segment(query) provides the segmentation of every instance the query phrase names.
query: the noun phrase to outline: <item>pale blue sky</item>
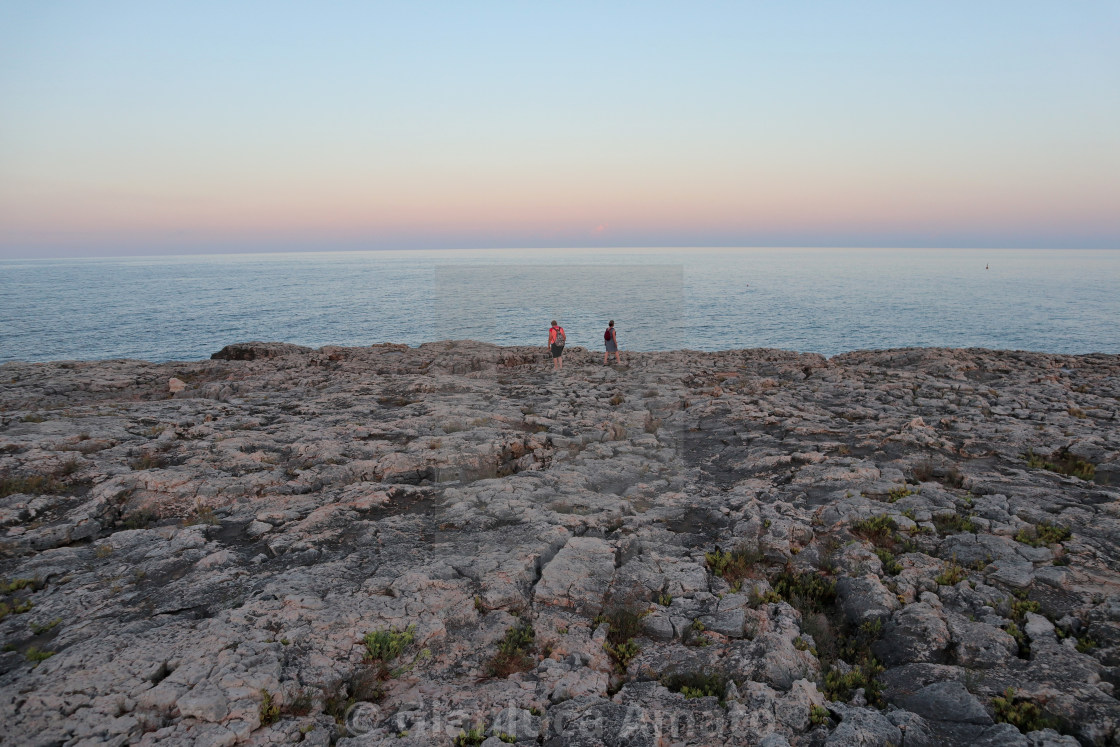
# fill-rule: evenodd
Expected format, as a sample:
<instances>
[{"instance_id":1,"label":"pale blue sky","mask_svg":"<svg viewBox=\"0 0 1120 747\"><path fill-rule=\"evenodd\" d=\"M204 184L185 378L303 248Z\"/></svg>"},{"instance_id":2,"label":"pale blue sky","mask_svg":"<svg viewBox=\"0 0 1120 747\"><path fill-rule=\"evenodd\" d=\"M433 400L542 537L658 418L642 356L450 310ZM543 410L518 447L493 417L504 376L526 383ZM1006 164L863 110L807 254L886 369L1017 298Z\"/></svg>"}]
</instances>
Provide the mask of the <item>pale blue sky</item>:
<instances>
[{"instance_id":1,"label":"pale blue sky","mask_svg":"<svg viewBox=\"0 0 1120 747\"><path fill-rule=\"evenodd\" d=\"M143 253L253 249L644 245L827 245L1120 247L1120 2L569 3L106 2L7 2L0 6L0 256Z\"/></svg>"}]
</instances>

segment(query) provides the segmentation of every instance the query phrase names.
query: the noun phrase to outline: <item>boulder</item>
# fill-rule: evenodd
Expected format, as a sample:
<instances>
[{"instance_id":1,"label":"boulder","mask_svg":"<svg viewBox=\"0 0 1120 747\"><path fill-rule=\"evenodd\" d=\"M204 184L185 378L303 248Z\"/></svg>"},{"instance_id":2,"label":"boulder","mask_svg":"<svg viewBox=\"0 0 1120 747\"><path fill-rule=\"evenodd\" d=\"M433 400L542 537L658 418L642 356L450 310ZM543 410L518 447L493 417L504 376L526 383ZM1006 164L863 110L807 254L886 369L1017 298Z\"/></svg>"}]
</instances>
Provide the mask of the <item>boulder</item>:
<instances>
[{"instance_id":1,"label":"boulder","mask_svg":"<svg viewBox=\"0 0 1120 747\"><path fill-rule=\"evenodd\" d=\"M248 361L273 358L296 354L308 354L314 352L312 348L287 343L273 342L260 342L254 341L227 345L217 352L211 355L211 360Z\"/></svg>"},{"instance_id":2,"label":"boulder","mask_svg":"<svg viewBox=\"0 0 1120 747\"><path fill-rule=\"evenodd\" d=\"M943 663L948 659L947 650L951 641L948 627L941 612L925 602L916 602L896 612L890 622L885 626L882 638L873 644L873 652L888 667L914 662L925 663Z\"/></svg>"}]
</instances>

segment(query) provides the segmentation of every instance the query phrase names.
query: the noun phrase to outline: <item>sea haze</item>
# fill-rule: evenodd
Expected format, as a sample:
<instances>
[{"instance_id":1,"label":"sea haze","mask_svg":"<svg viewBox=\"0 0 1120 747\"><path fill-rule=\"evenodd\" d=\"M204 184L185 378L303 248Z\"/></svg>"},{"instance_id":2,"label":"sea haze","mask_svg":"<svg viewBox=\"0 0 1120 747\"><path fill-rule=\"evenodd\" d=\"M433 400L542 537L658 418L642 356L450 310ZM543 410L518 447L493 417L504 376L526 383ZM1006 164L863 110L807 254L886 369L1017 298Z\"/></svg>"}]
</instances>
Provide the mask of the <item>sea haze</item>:
<instances>
[{"instance_id":1,"label":"sea haze","mask_svg":"<svg viewBox=\"0 0 1120 747\"><path fill-rule=\"evenodd\" d=\"M399 251L88 259L0 260L0 361L129 358L157 361L203 359L230 342L257 340L290 342L315 347L330 344L356 346L382 342L419 343L450 338L474 338L499 344L544 345L551 318L566 327L569 344L601 349L607 319L616 319L622 350L776 348L831 355L850 350L921 346L981 347L1067 353L1120 352L1120 250L584 249L578 250Z\"/></svg>"}]
</instances>

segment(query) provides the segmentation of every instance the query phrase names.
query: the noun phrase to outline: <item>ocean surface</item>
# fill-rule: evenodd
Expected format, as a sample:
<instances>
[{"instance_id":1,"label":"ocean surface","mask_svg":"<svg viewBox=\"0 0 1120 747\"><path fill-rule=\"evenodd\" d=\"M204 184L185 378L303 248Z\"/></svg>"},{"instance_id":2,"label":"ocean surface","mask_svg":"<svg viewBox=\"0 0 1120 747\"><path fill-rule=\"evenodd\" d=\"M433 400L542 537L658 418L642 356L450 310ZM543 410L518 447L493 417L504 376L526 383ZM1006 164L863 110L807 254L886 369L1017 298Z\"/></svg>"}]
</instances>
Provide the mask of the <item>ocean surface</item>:
<instances>
[{"instance_id":1,"label":"ocean surface","mask_svg":"<svg viewBox=\"0 0 1120 747\"><path fill-rule=\"evenodd\" d=\"M776 348L832 355L850 350L922 346L980 347L1067 353L1120 352L1120 250L712 249L556 249L342 252L87 259L0 260L0 362L125 358L159 361L203 359L230 342L255 340L291 342L312 347L469 338L504 344L545 345L550 320L557 319L567 329L568 343L600 350L607 320L615 319L622 350Z\"/></svg>"}]
</instances>

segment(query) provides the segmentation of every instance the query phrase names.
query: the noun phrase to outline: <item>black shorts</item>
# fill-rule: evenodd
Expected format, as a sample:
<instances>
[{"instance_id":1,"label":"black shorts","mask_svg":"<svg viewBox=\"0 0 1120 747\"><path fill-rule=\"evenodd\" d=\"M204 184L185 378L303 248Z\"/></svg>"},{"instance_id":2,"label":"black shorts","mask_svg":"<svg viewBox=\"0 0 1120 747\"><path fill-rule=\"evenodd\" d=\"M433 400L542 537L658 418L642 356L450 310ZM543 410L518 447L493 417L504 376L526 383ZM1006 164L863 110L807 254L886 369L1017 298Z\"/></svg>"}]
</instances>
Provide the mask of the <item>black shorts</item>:
<instances>
[{"instance_id":1,"label":"black shorts","mask_svg":"<svg viewBox=\"0 0 1120 747\"><path fill-rule=\"evenodd\" d=\"M558 358L562 356L564 348L564 345L551 344L550 348L551 350L551 354L553 358Z\"/></svg>"}]
</instances>

